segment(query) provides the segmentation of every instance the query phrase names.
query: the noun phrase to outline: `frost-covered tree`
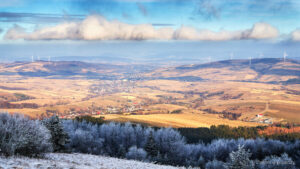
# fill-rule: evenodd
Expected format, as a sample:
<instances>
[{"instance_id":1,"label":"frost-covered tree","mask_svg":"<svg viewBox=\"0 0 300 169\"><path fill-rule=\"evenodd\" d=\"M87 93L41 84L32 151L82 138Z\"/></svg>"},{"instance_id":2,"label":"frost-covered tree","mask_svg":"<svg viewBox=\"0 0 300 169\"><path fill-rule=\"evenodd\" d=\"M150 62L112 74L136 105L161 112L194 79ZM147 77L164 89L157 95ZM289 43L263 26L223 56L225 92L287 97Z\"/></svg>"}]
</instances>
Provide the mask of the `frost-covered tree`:
<instances>
[{"instance_id":1,"label":"frost-covered tree","mask_svg":"<svg viewBox=\"0 0 300 169\"><path fill-rule=\"evenodd\" d=\"M262 162L261 160L260 167L262 169L296 169L294 161L290 158L289 159L288 155L285 153L278 157L279 156L274 156L266 157Z\"/></svg>"},{"instance_id":2,"label":"frost-covered tree","mask_svg":"<svg viewBox=\"0 0 300 169\"><path fill-rule=\"evenodd\" d=\"M136 134L134 130L134 127L130 124L132 123L125 123L124 125L120 127L120 142L122 146L123 146L125 150L127 150L133 145L137 145L137 141Z\"/></svg>"},{"instance_id":3,"label":"frost-covered tree","mask_svg":"<svg viewBox=\"0 0 300 169\"><path fill-rule=\"evenodd\" d=\"M66 144L66 146L70 151L75 152L85 153L96 154L100 154L102 153L103 141L99 134L99 130L97 125L92 125L91 123L83 122L71 121L67 120L63 122L63 125L65 130L68 134L70 138L70 140L68 144Z\"/></svg>"},{"instance_id":4,"label":"frost-covered tree","mask_svg":"<svg viewBox=\"0 0 300 169\"><path fill-rule=\"evenodd\" d=\"M285 152L289 154L288 155L292 158L295 163L295 164L299 169L300 167L300 140L296 140L295 142L290 142L287 144L286 145Z\"/></svg>"},{"instance_id":5,"label":"frost-covered tree","mask_svg":"<svg viewBox=\"0 0 300 169\"><path fill-rule=\"evenodd\" d=\"M50 140L51 136L49 130L37 120L32 120L22 115L18 114L11 115L7 113L0 113L0 153L8 156L13 155L18 155L33 156L42 155L43 153L52 152L52 145Z\"/></svg>"},{"instance_id":6,"label":"frost-covered tree","mask_svg":"<svg viewBox=\"0 0 300 169\"><path fill-rule=\"evenodd\" d=\"M229 156L230 156L230 160L227 164L226 162L226 168L231 169L252 169L254 168L254 164L253 161L250 160L251 154L250 152L245 150L243 147L243 146L238 145L238 150L236 151L231 152Z\"/></svg>"},{"instance_id":7,"label":"frost-covered tree","mask_svg":"<svg viewBox=\"0 0 300 169\"><path fill-rule=\"evenodd\" d=\"M183 158L185 159L185 166L195 166L199 167L204 168L205 166L206 157L203 157L204 154L208 154L206 153L201 152L207 148L201 144L196 145L190 144L184 146L185 148L185 153Z\"/></svg>"},{"instance_id":8,"label":"frost-covered tree","mask_svg":"<svg viewBox=\"0 0 300 169\"><path fill-rule=\"evenodd\" d=\"M186 143L184 137L177 131L171 128L161 128L154 133L154 137L156 144L157 145L162 158L158 161L162 160L161 161L167 164L174 165L178 164L179 165L184 165L185 161L186 153Z\"/></svg>"},{"instance_id":9,"label":"frost-covered tree","mask_svg":"<svg viewBox=\"0 0 300 169\"><path fill-rule=\"evenodd\" d=\"M134 129L135 134L136 138L136 143L138 148L140 148L144 147L148 140L150 133L153 132L153 129L149 127L147 127L143 128L142 126L138 124L138 125L135 126Z\"/></svg>"},{"instance_id":10,"label":"frost-covered tree","mask_svg":"<svg viewBox=\"0 0 300 169\"><path fill-rule=\"evenodd\" d=\"M146 160L147 154L147 153L144 149L140 148L138 148L135 146L131 147L130 147L128 152L126 153L126 157L127 159L131 159L143 161Z\"/></svg>"},{"instance_id":11,"label":"frost-covered tree","mask_svg":"<svg viewBox=\"0 0 300 169\"><path fill-rule=\"evenodd\" d=\"M174 150L174 146L180 144L185 144L185 140L183 136L177 131L171 128L162 128L158 130L154 133L154 138L157 145L159 149L162 154L168 153L173 150Z\"/></svg>"},{"instance_id":12,"label":"frost-covered tree","mask_svg":"<svg viewBox=\"0 0 300 169\"><path fill-rule=\"evenodd\" d=\"M110 123L108 124L103 124L99 129L99 134L102 139L103 139L103 148L104 154L106 154L112 156L119 156L120 154L120 148L124 149L125 148L120 146L123 146L123 142L122 137L123 137L124 139L124 135L122 136L121 131L121 124L114 123ZM121 151L124 152L124 151L125 150ZM125 151L126 153L126 150Z\"/></svg>"},{"instance_id":13,"label":"frost-covered tree","mask_svg":"<svg viewBox=\"0 0 300 169\"><path fill-rule=\"evenodd\" d=\"M154 161L167 164L182 166L191 166L205 168L205 164L209 162L211 166L218 165L216 161L223 162L230 160L227 164L228 168L252 168L260 165L259 161L263 160L267 156L275 155L279 156L282 152L286 152L296 164L297 167L300 160L300 141L296 140L295 142L284 142L276 140L254 139L217 139L208 144L201 143L195 144L187 144L184 138L177 130L170 128L162 128L155 130L149 127L142 127L139 125L132 125L129 123L124 124L118 123L108 123L100 125L91 124L85 121L80 122L69 120L65 120L63 123L64 129L70 137L70 142L66 146L74 152L90 153L95 154L100 154L117 157L127 157L130 147L143 148L147 153L150 161ZM151 134L154 139L149 139ZM253 159L257 162L254 166ZM243 148L237 146L243 144Z\"/></svg>"},{"instance_id":14,"label":"frost-covered tree","mask_svg":"<svg viewBox=\"0 0 300 169\"><path fill-rule=\"evenodd\" d=\"M51 117L43 120L43 123L47 128L50 131L51 135L51 139L53 146L54 153L55 152L60 152L65 151L65 145L68 141L69 138L67 133L64 130L60 120L59 120L58 116L53 116Z\"/></svg>"},{"instance_id":15,"label":"frost-covered tree","mask_svg":"<svg viewBox=\"0 0 300 169\"><path fill-rule=\"evenodd\" d=\"M221 161L226 161L226 160L229 156L229 154L237 148L237 141L232 139L220 139L212 141L212 143L207 146L209 147L207 147L210 153L209 153L206 155L209 159L210 161L215 159ZM209 155L211 156L208 156Z\"/></svg>"},{"instance_id":16,"label":"frost-covered tree","mask_svg":"<svg viewBox=\"0 0 300 169\"><path fill-rule=\"evenodd\" d=\"M104 139L103 146L105 154L107 154L113 156L123 157L130 147L135 146L139 148L143 148L146 143L148 135L149 135L149 130L147 129L143 129L139 124L135 127L129 123L124 124L116 123L111 123L107 124L104 124L99 127L99 131L100 137Z\"/></svg>"}]
</instances>

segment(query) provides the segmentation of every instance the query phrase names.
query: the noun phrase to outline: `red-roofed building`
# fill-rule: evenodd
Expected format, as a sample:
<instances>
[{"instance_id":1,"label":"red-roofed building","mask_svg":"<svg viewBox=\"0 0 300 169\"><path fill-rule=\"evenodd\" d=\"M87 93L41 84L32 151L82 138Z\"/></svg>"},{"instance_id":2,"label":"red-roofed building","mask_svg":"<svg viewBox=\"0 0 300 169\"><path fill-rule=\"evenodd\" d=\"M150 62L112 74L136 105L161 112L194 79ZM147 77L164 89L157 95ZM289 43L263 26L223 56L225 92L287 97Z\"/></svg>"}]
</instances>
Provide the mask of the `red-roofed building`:
<instances>
[{"instance_id":1,"label":"red-roofed building","mask_svg":"<svg viewBox=\"0 0 300 169\"><path fill-rule=\"evenodd\" d=\"M263 115L263 114L260 113L260 114L255 115L259 118L264 116Z\"/></svg>"}]
</instances>

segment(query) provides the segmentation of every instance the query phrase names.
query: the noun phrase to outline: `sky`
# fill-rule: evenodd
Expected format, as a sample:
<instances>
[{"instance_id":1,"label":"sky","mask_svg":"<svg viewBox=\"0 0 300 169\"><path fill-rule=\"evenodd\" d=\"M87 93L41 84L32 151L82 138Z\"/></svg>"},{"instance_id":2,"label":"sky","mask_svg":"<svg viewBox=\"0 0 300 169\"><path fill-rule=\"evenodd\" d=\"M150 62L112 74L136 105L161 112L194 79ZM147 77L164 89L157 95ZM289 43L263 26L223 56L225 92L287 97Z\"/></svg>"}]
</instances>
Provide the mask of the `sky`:
<instances>
[{"instance_id":1,"label":"sky","mask_svg":"<svg viewBox=\"0 0 300 169\"><path fill-rule=\"evenodd\" d=\"M33 55L40 58L45 58L49 57L67 59L94 58L98 57L97 61L114 61L120 58L133 62L148 60L185 62L205 62L209 57L218 60L225 59L229 57L241 58L258 57L281 57L285 50L291 57L296 58L299 52L300 30L300 0L294 0L0 0L0 61L6 61L25 60Z\"/></svg>"}]
</instances>

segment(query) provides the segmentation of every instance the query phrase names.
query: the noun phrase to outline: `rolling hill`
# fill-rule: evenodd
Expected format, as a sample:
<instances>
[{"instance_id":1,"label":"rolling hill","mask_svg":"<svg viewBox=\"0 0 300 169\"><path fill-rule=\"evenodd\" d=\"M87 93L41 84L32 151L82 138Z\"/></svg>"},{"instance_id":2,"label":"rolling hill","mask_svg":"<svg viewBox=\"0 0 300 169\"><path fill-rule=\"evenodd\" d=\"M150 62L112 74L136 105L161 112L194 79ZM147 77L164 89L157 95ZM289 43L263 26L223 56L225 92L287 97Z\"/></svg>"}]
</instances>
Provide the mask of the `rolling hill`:
<instances>
[{"instance_id":1,"label":"rolling hill","mask_svg":"<svg viewBox=\"0 0 300 169\"><path fill-rule=\"evenodd\" d=\"M162 68L155 71L146 75L149 77L177 79L188 81L191 79L211 80L232 81L241 81L267 83L277 83L300 84L300 61L294 60L286 60L285 63L282 59L276 58L264 58L262 59L258 59L246 60L228 60L209 63L203 64L194 64L174 67L168 68Z\"/></svg>"},{"instance_id":2,"label":"rolling hill","mask_svg":"<svg viewBox=\"0 0 300 169\"><path fill-rule=\"evenodd\" d=\"M274 58L264 58L261 59L243 60L229 60L200 64L194 64L170 67L155 68L151 65L117 65L94 63L89 63L77 61L64 61L48 62L44 61L5 63L0 64L0 105L1 111L18 112L33 116L38 116L45 113L55 113L72 118L78 115L87 114L93 115L97 112L102 112L107 120L138 122L161 126L187 127L208 126L216 124L228 124L232 126L252 126L261 123L267 124L280 121L300 123L299 113L300 107L300 62L296 60L285 60ZM263 114L264 118L256 118L258 114ZM181 112L176 114L171 112Z\"/></svg>"},{"instance_id":3,"label":"rolling hill","mask_svg":"<svg viewBox=\"0 0 300 169\"><path fill-rule=\"evenodd\" d=\"M52 62L42 61L36 61L34 62L22 62L6 63L0 64L0 75L18 75L26 77L45 77L68 78L76 76L79 76L87 78L91 78L114 79L126 74L130 74L138 72L142 72L146 71L151 68L150 66L138 65L114 65L110 64L90 63L78 61L56 61Z\"/></svg>"}]
</instances>

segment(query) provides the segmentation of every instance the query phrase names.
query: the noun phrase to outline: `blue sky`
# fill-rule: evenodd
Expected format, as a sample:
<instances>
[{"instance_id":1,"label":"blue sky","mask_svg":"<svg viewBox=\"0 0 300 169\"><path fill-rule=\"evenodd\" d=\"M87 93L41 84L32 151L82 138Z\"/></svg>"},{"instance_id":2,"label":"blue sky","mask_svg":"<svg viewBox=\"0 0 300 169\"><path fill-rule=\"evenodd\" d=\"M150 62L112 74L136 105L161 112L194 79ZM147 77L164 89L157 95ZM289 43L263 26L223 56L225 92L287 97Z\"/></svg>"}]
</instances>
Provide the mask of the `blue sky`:
<instances>
[{"instance_id":1,"label":"blue sky","mask_svg":"<svg viewBox=\"0 0 300 169\"><path fill-rule=\"evenodd\" d=\"M276 46L281 45L283 51L286 47L286 44L293 44L287 48L298 47L300 36L299 30L300 26L300 1L296 0L46 0L5 0L0 2L0 47L9 45L11 50L17 49L23 49L19 47L28 45L32 50L24 50L24 55L30 55L34 50L39 51L34 44L40 44L54 46L58 44L75 45L84 44L85 49L96 52L84 54L87 55L96 55L100 52L91 48L97 48L95 44L104 44L109 49L113 49L113 44L107 45L106 41L122 41L118 43L125 44L130 40L149 40L154 42L148 43L141 41L134 42L155 46L155 41L175 44L179 46L184 42L177 42L177 40L188 40L190 44L194 43L200 45L212 43L218 44L215 50L211 48L212 51L218 50L225 53L227 45L225 45L227 41L236 41L233 43L228 43L234 48L239 46L238 43L247 44L254 48L262 43ZM69 49L65 55L73 55L77 53ZM17 56L12 55L10 51L1 51L7 55ZM52 54L58 56L63 56L63 53ZM164 51L164 49L157 47L156 50ZM116 30L117 35L109 30ZM192 55L199 51L190 49L190 51L196 51ZM159 30L167 28L173 30ZM146 27L142 26L145 24L149 25ZM160 37L167 34L167 37ZM120 29L121 34L117 34ZM215 53L212 57L217 57ZM114 21L119 22L116 25ZM89 16L97 16L93 18ZM101 32L102 29L105 33Z\"/></svg>"},{"instance_id":2,"label":"blue sky","mask_svg":"<svg viewBox=\"0 0 300 169\"><path fill-rule=\"evenodd\" d=\"M2 13L0 16L2 22L0 24L1 27L8 28L14 24L25 25L26 21L28 25L45 24L48 18L42 18L39 22L34 14L55 14L59 16L65 16L67 20L67 15L83 15L82 17L87 15L96 13L103 16L109 20L114 19L128 23L136 24L140 23L167 24L171 24L175 26L185 25L192 26L199 28L205 28L217 31L217 30L224 29L234 30L247 28L257 22L266 22L275 26L283 33L287 34L300 27L300 2L296 0L210 0L133 0L46 0L3 0L9 2L0 2L0 9ZM17 17L5 18L3 12L16 13L28 13L32 14L32 18L18 18L19 20L15 22L13 21ZM48 24L54 24L49 18Z\"/></svg>"}]
</instances>

